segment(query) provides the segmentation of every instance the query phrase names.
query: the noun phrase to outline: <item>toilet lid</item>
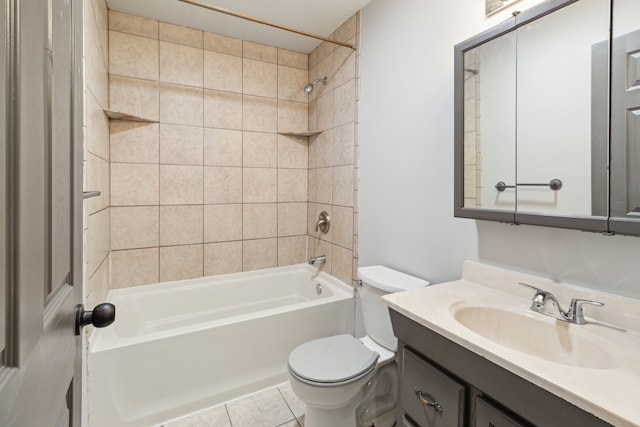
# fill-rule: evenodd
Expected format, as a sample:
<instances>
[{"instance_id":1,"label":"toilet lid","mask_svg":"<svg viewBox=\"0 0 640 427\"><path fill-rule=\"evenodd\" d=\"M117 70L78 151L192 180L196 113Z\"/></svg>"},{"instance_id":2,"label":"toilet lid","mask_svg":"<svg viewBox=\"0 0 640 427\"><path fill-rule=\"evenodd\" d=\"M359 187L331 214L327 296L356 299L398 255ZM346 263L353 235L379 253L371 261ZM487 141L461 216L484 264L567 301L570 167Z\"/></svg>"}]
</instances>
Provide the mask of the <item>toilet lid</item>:
<instances>
[{"instance_id":1,"label":"toilet lid","mask_svg":"<svg viewBox=\"0 0 640 427\"><path fill-rule=\"evenodd\" d=\"M288 363L289 371L295 376L303 380L318 383L338 383L357 378L373 369L379 356L376 352L369 349L359 340L348 334L344 334L310 341L298 346L290 353Z\"/></svg>"}]
</instances>

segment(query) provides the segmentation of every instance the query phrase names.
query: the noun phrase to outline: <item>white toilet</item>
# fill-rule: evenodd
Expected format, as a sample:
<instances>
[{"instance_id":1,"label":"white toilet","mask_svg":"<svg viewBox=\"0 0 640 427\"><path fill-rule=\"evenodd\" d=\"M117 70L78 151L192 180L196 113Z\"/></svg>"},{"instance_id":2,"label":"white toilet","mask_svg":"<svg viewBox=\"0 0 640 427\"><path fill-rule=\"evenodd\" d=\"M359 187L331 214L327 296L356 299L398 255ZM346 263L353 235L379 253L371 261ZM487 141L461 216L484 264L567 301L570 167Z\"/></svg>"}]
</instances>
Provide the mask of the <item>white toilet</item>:
<instances>
[{"instance_id":1,"label":"white toilet","mask_svg":"<svg viewBox=\"0 0 640 427\"><path fill-rule=\"evenodd\" d=\"M397 349L397 340L394 336L387 306L379 298L385 294L426 286L430 282L381 266L360 267L357 274L362 284L358 293L360 300L366 335L358 340L350 335L338 335L309 341L297 347L290 353L288 363L289 381L295 394L306 404L305 427L369 427L373 424L377 427L391 427L395 421L397 396L397 366L395 362L395 353Z\"/></svg>"}]
</instances>

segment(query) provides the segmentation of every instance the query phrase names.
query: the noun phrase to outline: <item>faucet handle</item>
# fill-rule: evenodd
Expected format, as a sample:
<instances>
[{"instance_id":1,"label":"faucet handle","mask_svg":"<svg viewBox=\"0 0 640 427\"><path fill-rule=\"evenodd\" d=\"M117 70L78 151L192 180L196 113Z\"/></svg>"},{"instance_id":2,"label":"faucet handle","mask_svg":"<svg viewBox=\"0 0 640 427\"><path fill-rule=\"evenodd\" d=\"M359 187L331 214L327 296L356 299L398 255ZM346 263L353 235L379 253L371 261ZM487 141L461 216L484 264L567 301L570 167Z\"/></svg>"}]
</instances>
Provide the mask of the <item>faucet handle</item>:
<instances>
[{"instance_id":1,"label":"faucet handle","mask_svg":"<svg viewBox=\"0 0 640 427\"><path fill-rule=\"evenodd\" d=\"M532 289L536 291L536 293L541 293L546 291L540 289L536 287L523 282L518 282L518 285Z\"/></svg>"},{"instance_id":2,"label":"faucet handle","mask_svg":"<svg viewBox=\"0 0 640 427\"><path fill-rule=\"evenodd\" d=\"M571 299L570 306L567 315L570 321L579 325L583 325L586 324L583 313L582 304L588 304L598 306L604 306L605 304L601 302L591 300L581 299Z\"/></svg>"},{"instance_id":3,"label":"faucet handle","mask_svg":"<svg viewBox=\"0 0 640 427\"><path fill-rule=\"evenodd\" d=\"M555 299L551 293L528 284L522 282L518 282L519 285L532 289L536 292L533 297L530 309L537 312L544 312L545 308L546 301L548 297L552 297L553 301Z\"/></svg>"}]
</instances>

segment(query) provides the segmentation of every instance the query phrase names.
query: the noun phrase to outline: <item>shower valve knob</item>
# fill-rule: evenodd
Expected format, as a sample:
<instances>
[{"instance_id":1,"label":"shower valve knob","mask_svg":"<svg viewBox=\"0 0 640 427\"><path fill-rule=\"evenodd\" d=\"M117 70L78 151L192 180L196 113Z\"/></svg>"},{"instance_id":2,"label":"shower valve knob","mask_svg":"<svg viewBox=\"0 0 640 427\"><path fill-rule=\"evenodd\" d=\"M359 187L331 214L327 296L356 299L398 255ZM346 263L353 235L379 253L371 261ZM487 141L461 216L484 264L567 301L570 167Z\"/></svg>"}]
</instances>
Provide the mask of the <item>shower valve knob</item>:
<instances>
[{"instance_id":1,"label":"shower valve knob","mask_svg":"<svg viewBox=\"0 0 640 427\"><path fill-rule=\"evenodd\" d=\"M113 323L115 319L115 305L108 303L103 303L98 305L91 311L85 311L83 303L76 306L76 325L75 334L80 336L80 329L84 326L91 324L95 327L100 328L105 327Z\"/></svg>"}]
</instances>

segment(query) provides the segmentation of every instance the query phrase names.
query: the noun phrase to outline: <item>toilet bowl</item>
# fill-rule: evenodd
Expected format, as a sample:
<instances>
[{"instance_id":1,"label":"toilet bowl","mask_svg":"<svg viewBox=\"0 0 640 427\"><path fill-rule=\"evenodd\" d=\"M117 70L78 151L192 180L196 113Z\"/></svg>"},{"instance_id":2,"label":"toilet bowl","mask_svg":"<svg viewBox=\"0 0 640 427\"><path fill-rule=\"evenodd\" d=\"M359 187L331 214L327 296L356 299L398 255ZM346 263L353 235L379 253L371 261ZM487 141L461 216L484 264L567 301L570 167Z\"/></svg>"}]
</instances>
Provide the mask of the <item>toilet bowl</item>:
<instances>
[{"instance_id":1,"label":"toilet bowl","mask_svg":"<svg viewBox=\"0 0 640 427\"><path fill-rule=\"evenodd\" d=\"M309 341L297 347L290 353L288 367L290 384L294 392L305 404L305 427L358 427L362 426L391 427L395 421L398 375L395 360L397 341L393 334L387 307L379 298L384 294L426 286L429 282L381 266L361 267L358 272L361 283L358 294L361 303L366 335L359 339L347 334L332 336Z\"/></svg>"}]
</instances>

